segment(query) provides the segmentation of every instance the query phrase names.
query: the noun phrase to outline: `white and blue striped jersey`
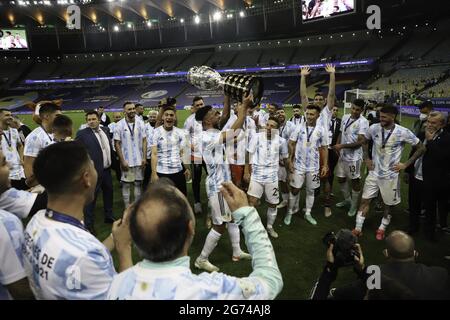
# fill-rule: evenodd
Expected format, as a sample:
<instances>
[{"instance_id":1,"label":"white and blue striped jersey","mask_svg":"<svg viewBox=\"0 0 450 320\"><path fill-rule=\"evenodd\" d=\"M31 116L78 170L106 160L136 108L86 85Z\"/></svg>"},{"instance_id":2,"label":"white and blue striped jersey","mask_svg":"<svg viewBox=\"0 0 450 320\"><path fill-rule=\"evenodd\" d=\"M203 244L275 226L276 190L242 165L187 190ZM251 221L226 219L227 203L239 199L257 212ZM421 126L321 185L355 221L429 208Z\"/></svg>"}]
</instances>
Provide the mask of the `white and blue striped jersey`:
<instances>
[{"instance_id":1,"label":"white and blue striped jersey","mask_svg":"<svg viewBox=\"0 0 450 320\"><path fill-rule=\"evenodd\" d=\"M21 221L14 215L4 210L0 209L0 285L0 300L10 300L11 297L6 287L8 285L16 282L26 277L27 275L23 266L22 249L24 238L23 227Z\"/></svg>"},{"instance_id":2,"label":"white and blue striped jersey","mask_svg":"<svg viewBox=\"0 0 450 320\"><path fill-rule=\"evenodd\" d=\"M405 143L410 144L414 146L421 141L415 136L413 132L406 128L396 124L393 130L384 130L379 123L371 125L367 131L366 138L373 141L372 155L372 159L374 163L374 167L373 174L380 179L393 179L397 178L399 173L394 171L393 166L401 161L401 156ZM383 149L383 134L384 132L385 146ZM389 136L390 131L393 133Z\"/></svg>"},{"instance_id":3,"label":"white and blue striped jersey","mask_svg":"<svg viewBox=\"0 0 450 320\"><path fill-rule=\"evenodd\" d=\"M9 212L15 215L21 219L25 219L29 215L30 211L34 204L38 195L37 193L33 193L26 191L22 190L18 190L14 188L9 188L0 195L0 208Z\"/></svg>"},{"instance_id":4,"label":"white and blue striped jersey","mask_svg":"<svg viewBox=\"0 0 450 320\"><path fill-rule=\"evenodd\" d=\"M202 146L201 141L201 137L203 130L203 128L201 122L195 120L195 113L189 116L185 121L184 125L184 129L188 135L190 144L193 149L191 153L194 158L198 158L201 159L202 157L201 146Z\"/></svg>"},{"instance_id":5,"label":"white and blue striped jersey","mask_svg":"<svg viewBox=\"0 0 450 320\"><path fill-rule=\"evenodd\" d=\"M151 159L151 150L153 141L153 137L155 129L155 128L150 125L150 123L146 123L145 126L146 130L147 146L147 153L146 157L147 159Z\"/></svg>"},{"instance_id":6,"label":"white and blue striped jersey","mask_svg":"<svg viewBox=\"0 0 450 320\"><path fill-rule=\"evenodd\" d=\"M121 141L121 149L124 159L128 163L129 167L136 167L142 165L142 160L147 156L143 154L143 139L146 138L146 132L145 125L143 121L136 118L134 123L128 123L125 118L118 122L114 130L114 140Z\"/></svg>"},{"instance_id":7,"label":"white and blue striped jersey","mask_svg":"<svg viewBox=\"0 0 450 320\"><path fill-rule=\"evenodd\" d=\"M251 138L256 132L256 126L255 122L251 117L247 116L242 127L242 128L236 138L227 142L225 148L226 160L228 164L237 165L245 165L245 157L246 149ZM223 130L229 130L229 135L233 134L231 128L235 122L239 118L233 113L225 125Z\"/></svg>"},{"instance_id":8,"label":"white and blue striped jersey","mask_svg":"<svg viewBox=\"0 0 450 320\"><path fill-rule=\"evenodd\" d=\"M251 295L245 297L243 293L243 289L240 282L244 283L243 279L238 278L215 272L211 273L204 272L198 275L194 274L190 269L190 261L189 257L185 256L169 262L161 263L155 263L145 260L114 277L108 296L109 300L220 300L238 300L247 299L251 300L268 299L266 290L261 283L258 283L256 277L251 281L255 288Z\"/></svg>"},{"instance_id":9,"label":"white and blue striped jersey","mask_svg":"<svg viewBox=\"0 0 450 320\"><path fill-rule=\"evenodd\" d=\"M12 180L19 180L25 178L24 169L22 165L19 153L17 147L22 144L18 130L13 128L9 128L8 130L3 130L3 135L1 138L1 149L10 167L10 171L9 178Z\"/></svg>"},{"instance_id":10,"label":"white and blue striped jersey","mask_svg":"<svg viewBox=\"0 0 450 320\"><path fill-rule=\"evenodd\" d=\"M286 140L278 135L279 134L274 135L272 139L267 139L267 133L263 131L256 134L252 138L247 149L251 156L250 162L252 165L252 180L262 184L276 182L278 179L278 175L279 163L281 159L286 159L288 156L288 148Z\"/></svg>"},{"instance_id":11,"label":"white and blue striped jersey","mask_svg":"<svg viewBox=\"0 0 450 320\"><path fill-rule=\"evenodd\" d=\"M288 122L292 123L293 125L298 126L304 122L305 122L305 118L302 114L299 118L294 117L294 116L289 119Z\"/></svg>"},{"instance_id":12,"label":"white and blue striped jersey","mask_svg":"<svg viewBox=\"0 0 450 320\"><path fill-rule=\"evenodd\" d=\"M154 130L152 142L152 147L157 146L157 172L164 174L172 174L180 172L183 169L182 164L181 152L189 152L190 148L187 148L187 139L185 131L176 127L169 131L165 130L162 125Z\"/></svg>"},{"instance_id":13,"label":"white and blue striped jersey","mask_svg":"<svg viewBox=\"0 0 450 320\"><path fill-rule=\"evenodd\" d=\"M296 142L294 165L295 170L302 173L305 172L318 172L320 168L320 159L319 148L328 145L328 129L325 127L316 125L315 127L307 127L306 123L302 123L299 128L292 133L290 140ZM309 142L308 141L308 135L310 135Z\"/></svg>"},{"instance_id":14,"label":"white and blue striped jersey","mask_svg":"<svg viewBox=\"0 0 450 320\"><path fill-rule=\"evenodd\" d=\"M225 147L223 142L221 139L221 131L216 129L210 129L206 131L203 131L202 138L202 155L207 169L208 175L206 179L206 190L208 197L218 193L222 183L224 182L231 181L231 175L228 163L227 164L224 158L225 154Z\"/></svg>"},{"instance_id":15,"label":"white and blue striped jersey","mask_svg":"<svg viewBox=\"0 0 450 320\"><path fill-rule=\"evenodd\" d=\"M341 133L341 144L348 144L357 143L359 134L365 137L367 132L369 128L369 123L367 119L362 116L360 116L357 120L351 119L351 115L349 114L343 116L340 129ZM345 148L341 149L340 154L343 161L350 162L358 161L363 159L363 152L362 147L354 149Z\"/></svg>"},{"instance_id":16,"label":"white and blue striped jersey","mask_svg":"<svg viewBox=\"0 0 450 320\"><path fill-rule=\"evenodd\" d=\"M36 158L40 150L44 149L47 146L54 143L54 139L53 134L47 132L41 127L37 127L26 137L25 141L24 152L24 156L27 156Z\"/></svg>"},{"instance_id":17,"label":"white and blue striped jersey","mask_svg":"<svg viewBox=\"0 0 450 320\"><path fill-rule=\"evenodd\" d=\"M288 141L291 135L296 128L296 125L292 122L288 121L281 125L280 124L279 131L279 135L287 141Z\"/></svg>"},{"instance_id":18,"label":"white and blue striped jersey","mask_svg":"<svg viewBox=\"0 0 450 320\"><path fill-rule=\"evenodd\" d=\"M45 214L46 210L41 210L35 214L26 227L24 237L23 255L25 268L30 282L30 286L36 298L50 300L60 299L77 300L90 300L105 299L113 277L116 273L111 255L106 247L94 236L88 232L76 226L47 218Z\"/></svg>"}]
</instances>

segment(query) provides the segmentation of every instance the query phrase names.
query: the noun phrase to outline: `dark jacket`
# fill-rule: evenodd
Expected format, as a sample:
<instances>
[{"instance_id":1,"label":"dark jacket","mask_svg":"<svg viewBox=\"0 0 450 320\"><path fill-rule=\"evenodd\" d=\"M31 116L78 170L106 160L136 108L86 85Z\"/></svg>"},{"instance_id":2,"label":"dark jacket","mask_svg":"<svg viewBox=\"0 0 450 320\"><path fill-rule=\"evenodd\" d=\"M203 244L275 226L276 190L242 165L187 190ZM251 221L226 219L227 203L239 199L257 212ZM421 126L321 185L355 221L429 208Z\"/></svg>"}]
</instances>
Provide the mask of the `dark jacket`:
<instances>
[{"instance_id":1,"label":"dark jacket","mask_svg":"<svg viewBox=\"0 0 450 320\"><path fill-rule=\"evenodd\" d=\"M446 300L450 299L450 279L447 270L441 267L431 267L415 262L400 262L392 261L380 266L381 275L396 281L411 291L412 299L425 300L433 299ZM338 268L328 266L323 271L314 289L314 293L311 297L316 300L330 299L343 300L363 300L367 291L366 280L368 276L365 272L357 272L358 280L332 290L332 294L329 295L331 286L337 276Z\"/></svg>"},{"instance_id":2,"label":"dark jacket","mask_svg":"<svg viewBox=\"0 0 450 320\"><path fill-rule=\"evenodd\" d=\"M94 163L95 168L99 177L102 175L104 170L103 165L103 155L100 143L98 141L92 129L89 127L78 131L76 136L76 140L80 141L86 148L88 152L90 157ZM111 153L111 160L112 158L112 146L110 136L109 128L100 126L100 129L104 131L108 139Z\"/></svg>"},{"instance_id":3,"label":"dark jacket","mask_svg":"<svg viewBox=\"0 0 450 320\"><path fill-rule=\"evenodd\" d=\"M426 143L426 151L423 157L423 161L422 166L424 183L427 188L429 187L435 189L448 188L450 183L450 132L442 131L435 139Z\"/></svg>"},{"instance_id":4,"label":"dark jacket","mask_svg":"<svg viewBox=\"0 0 450 320\"><path fill-rule=\"evenodd\" d=\"M106 118L105 122L104 120L103 122L101 119L100 117L100 124L105 127L107 127L111 122L111 121L108 115L105 112Z\"/></svg>"},{"instance_id":5,"label":"dark jacket","mask_svg":"<svg viewBox=\"0 0 450 320\"><path fill-rule=\"evenodd\" d=\"M341 119L339 118L335 118L335 127L333 133L332 140L330 145L332 146L336 144L337 142L338 137L340 132L341 124ZM331 130L331 124L332 119L330 119L330 124L329 122L330 128L330 132Z\"/></svg>"}]
</instances>

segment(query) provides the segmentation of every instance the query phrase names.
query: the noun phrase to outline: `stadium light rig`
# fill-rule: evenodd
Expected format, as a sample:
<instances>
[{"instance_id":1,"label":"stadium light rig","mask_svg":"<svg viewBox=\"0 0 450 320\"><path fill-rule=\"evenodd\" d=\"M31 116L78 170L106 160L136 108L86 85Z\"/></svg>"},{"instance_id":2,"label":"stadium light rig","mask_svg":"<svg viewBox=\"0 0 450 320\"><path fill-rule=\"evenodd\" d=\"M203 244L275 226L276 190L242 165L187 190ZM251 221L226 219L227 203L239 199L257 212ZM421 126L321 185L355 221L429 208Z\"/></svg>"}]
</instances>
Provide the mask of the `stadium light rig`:
<instances>
[{"instance_id":1,"label":"stadium light rig","mask_svg":"<svg viewBox=\"0 0 450 320\"><path fill-rule=\"evenodd\" d=\"M194 17L194 22L197 24L201 23L200 22L200 18L198 15Z\"/></svg>"},{"instance_id":2,"label":"stadium light rig","mask_svg":"<svg viewBox=\"0 0 450 320\"><path fill-rule=\"evenodd\" d=\"M222 18L222 13L220 11L216 11L213 15L213 20L216 21L220 21Z\"/></svg>"}]
</instances>

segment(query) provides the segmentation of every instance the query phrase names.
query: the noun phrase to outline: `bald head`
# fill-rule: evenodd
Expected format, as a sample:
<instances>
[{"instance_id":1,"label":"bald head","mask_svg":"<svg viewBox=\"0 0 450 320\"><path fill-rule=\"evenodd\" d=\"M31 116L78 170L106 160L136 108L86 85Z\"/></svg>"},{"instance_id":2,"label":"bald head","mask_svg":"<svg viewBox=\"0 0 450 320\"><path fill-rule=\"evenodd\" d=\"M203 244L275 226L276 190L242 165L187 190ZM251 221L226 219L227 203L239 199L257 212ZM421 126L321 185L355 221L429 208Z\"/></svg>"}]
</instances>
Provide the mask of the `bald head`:
<instances>
[{"instance_id":1,"label":"bald head","mask_svg":"<svg viewBox=\"0 0 450 320\"><path fill-rule=\"evenodd\" d=\"M153 262L161 262L170 261L182 256L191 243L194 229L194 216L191 208L186 198L173 184L170 180L162 178L155 183L151 185L148 189L135 204L130 216L130 231L132 238L142 257Z\"/></svg>"},{"instance_id":2,"label":"bald head","mask_svg":"<svg viewBox=\"0 0 450 320\"><path fill-rule=\"evenodd\" d=\"M404 232L400 231L393 231L386 239L387 252L390 258L397 260L402 260L413 259L415 255L415 244L413 239L409 235Z\"/></svg>"}]
</instances>

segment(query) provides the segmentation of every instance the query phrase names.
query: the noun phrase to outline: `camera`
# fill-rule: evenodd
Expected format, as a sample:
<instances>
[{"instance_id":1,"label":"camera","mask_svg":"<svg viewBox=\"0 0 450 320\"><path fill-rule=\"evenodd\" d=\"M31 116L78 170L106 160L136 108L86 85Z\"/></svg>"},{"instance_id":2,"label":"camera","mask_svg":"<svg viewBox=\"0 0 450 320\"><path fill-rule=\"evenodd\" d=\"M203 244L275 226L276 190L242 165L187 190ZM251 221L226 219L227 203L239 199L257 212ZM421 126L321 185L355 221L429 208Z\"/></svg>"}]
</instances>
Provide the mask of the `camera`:
<instances>
[{"instance_id":1,"label":"camera","mask_svg":"<svg viewBox=\"0 0 450 320\"><path fill-rule=\"evenodd\" d=\"M359 253L356 246L357 242L357 237L353 235L351 231L347 229L341 229L335 234L334 232L330 232L325 235L322 240L324 244L327 248L332 244L334 245L333 250L333 254L335 261L334 263L338 266L352 266L355 262L355 256L359 258Z\"/></svg>"}]
</instances>

